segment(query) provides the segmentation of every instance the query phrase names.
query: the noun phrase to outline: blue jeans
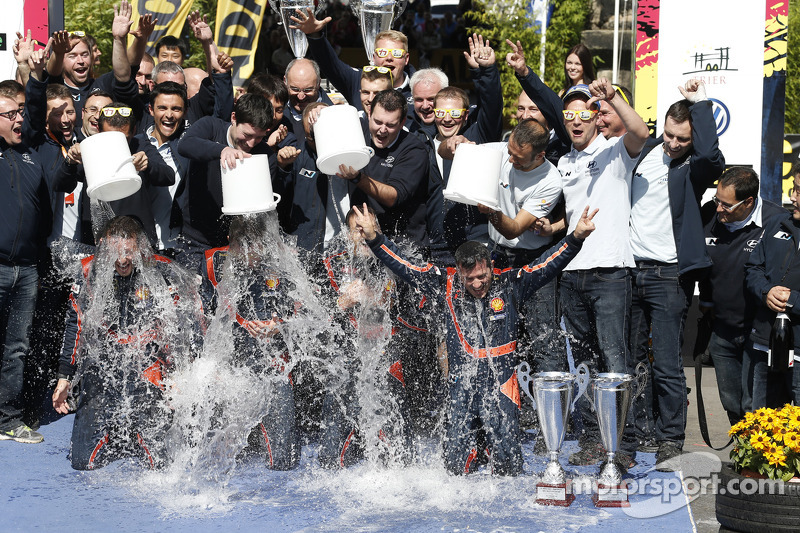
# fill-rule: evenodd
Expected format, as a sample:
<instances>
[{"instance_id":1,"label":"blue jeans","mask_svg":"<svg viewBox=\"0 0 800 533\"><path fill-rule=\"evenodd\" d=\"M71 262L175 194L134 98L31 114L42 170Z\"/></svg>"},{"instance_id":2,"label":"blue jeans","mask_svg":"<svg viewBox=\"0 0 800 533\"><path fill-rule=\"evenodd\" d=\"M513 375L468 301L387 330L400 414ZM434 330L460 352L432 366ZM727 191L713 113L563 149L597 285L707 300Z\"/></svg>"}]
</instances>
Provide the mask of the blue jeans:
<instances>
[{"instance_id":1,"label":"blue jeans","mask_svg":"<svg viewBox=\"0 0 800 533\"><path fill-rule=\"evenodd\" d=\"M631 373L632 368L628 343L630 328L631 282L627 268L598 268L598 269L562 272L560 286L560 299L575 366L585 362L593 374L600 372ZM600 442L600 438L596 415L592 413L586 398L581 398L577 404L583 423L582 443ZM630 453L635 451L636 445L633 435L632 417L629 413L620 450Z\"/></svg>"},{"instance_id":2,"label":"blue jeans","mask_svg":"<svg viewBox=\"0 0 800 533\"><path fill-rule=\"evenodd\" d=\"M16 266L0 265L0 313L2 317L4 344L0 366L0 431L10 430L22 424L22 396L24 359L29 351L30 343L30 333L37 296L38 273L35 266Z\"/></svg>"},{"instance_id":3,"label":"blue jeans","mask_svg":"<svg viewBox=\"0 0 800 533\"><path fill-rule=\"evenodd\" d=\"M677 264L673 264L639 261L636 268L632 270L633 294L631 310L631 348L633 353L634 367L643 361L649 366L652 387L650 395L646 394L634 400L637 428L644 431L646 438L647 421L652 420L654 424L654 437L657 442L671 442L682 448L685 437L687 402L687 392L681 350L683 339L683 330L694 283L679 280ZM653 359L650 364L647 347L651 338Z\"/></svg>"},{"instance_id":4,"label":"blue jeans","mask_svg":"<svg viewBox=\"0 0 800 533\"><path fill-rule=\"evenodd\" d=\"M741 335L730 338L725 338L713 332L709 342L708 350L712 358L715 370L720 399L732 425L744 417L745 412L750 411L752 402L751 393L751 388L748 384L747 364L744 357L745 335Z\"/></svg>"}]
</instances>

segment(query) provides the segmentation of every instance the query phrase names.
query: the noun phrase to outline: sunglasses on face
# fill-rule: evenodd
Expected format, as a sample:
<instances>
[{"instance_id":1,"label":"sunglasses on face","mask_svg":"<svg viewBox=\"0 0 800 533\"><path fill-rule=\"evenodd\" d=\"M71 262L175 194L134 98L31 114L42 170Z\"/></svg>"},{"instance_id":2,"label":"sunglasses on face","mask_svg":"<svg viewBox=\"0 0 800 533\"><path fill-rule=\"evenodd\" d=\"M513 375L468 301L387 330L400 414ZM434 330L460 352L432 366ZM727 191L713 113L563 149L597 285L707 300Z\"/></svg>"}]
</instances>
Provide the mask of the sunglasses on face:
<instances>
[{"instance_id":1,"label":"sunglasses on face","mask_svg":"<svg viewBox=\"0 0 800 533\"><path fill-rule=\"evenodd\" d=\"M445 109L435 108L434 111L435 117L441 119L448 115L453 119L457 119L461 118L466 111L466 108L454 109Z\"/></svg>"},{"instance_id":2,"label":"sunglasses on face","mask_svg":"<svg viewBox=\"0 0 800 533\"><path fill-rule=\"evenodd\" d=\"M14 109L4 112L0 112L0 116L4 117L9 120L12 121L16 120L17 116L19 115L24 117L24 109L17 108L19 109Z\"/></svg>"},{"instance_id":3,"label":"sunglasses on face","mask_svg":"<svg viewBox=\"0 0 800 533\"><path fill-rule=\"evenodd\" d=\"M129 117L133 110L129 107L105 107L102 109L102 113L105 117L109 118L113 116L118 113L123 117Z\"/></svg>"},{"instance_id":4,"label":"sunglasses on face","mask_svg":"<svg viewBox=\"0 0 800 533\"><path fill-rule=\"evenodd\" d=\"M577 115L582 121L587 122L591 120L594 114L598 112L595 110L582 110L578 111L570 110L563 110L562 112L565 119L569 121L573 120Z\"/></svg>"},{"instance_id":5,"label":"sunglasses on face","mask_svg":"<svg viewBox=\"0 0 800 533\"><path fill-rule=\"evenodd\" d=\"M715 196L713 196L713 200L716 205L722 207L724 211L731 212L734 210L740 205L746 201L747 199L741 201L735 204L731 205L721 201ZM790 195L791 197L791 192Z\"/></svg>"},{"instance_id":6,"label":"sunglasses on face","mask_svg":"<svg viewBox=\"0 0 800 533\"><path fill-rule=\"evenodd\" d=\"M392 48L376 48L375 51L376 56L380 58L384 58L391 54L395 58L400 59L406 54L406 50L402 49Z\"/></svg>"}]
</instances>

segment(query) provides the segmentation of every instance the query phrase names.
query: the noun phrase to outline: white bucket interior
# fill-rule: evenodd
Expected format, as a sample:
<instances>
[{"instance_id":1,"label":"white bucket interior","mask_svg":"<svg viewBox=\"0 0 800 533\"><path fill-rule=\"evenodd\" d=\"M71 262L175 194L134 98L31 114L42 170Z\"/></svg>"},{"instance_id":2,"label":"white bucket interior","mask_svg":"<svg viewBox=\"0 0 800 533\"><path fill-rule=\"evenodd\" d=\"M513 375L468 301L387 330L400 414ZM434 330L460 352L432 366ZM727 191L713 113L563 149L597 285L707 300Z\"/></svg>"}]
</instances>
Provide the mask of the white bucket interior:
<instances>
[{"instance_id":1,"label":"white bucket interior","mask_svg":"<svg viewBox=\"0 0 800 533\"><path fill-rule=\"evenodd\" d=\"M317 166L321 172L331 175L338 173L340 164L347 165L359 170L365 167L374 153L371 148L367 148L357 110L351 105L336 105L323 108L320 113L318 119L313 126L318 157Z\"/></svg>"},{"instance_id":2,"label":"white bucket interior","mask_svg":"<svg viewBox=\"0 0 800 533\"><path fill-rule=\"evenodd\" d=\"M221 173L223 200L222 213L227 214L244 214L271 211L275 209L280 199L280 195L273 193L269 166L268 155L258 154L245 159L236 161L236 166L230 170L221 164Z\"/></svg>"}]
</instances>

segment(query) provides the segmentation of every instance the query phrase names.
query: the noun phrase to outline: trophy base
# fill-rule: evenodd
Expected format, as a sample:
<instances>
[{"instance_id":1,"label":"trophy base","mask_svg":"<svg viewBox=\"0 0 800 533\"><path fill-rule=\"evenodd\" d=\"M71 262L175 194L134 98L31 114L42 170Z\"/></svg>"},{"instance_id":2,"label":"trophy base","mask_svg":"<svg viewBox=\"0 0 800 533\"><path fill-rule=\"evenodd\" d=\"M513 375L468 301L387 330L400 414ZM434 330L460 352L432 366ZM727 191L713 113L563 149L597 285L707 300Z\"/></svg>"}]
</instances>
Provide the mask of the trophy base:
<instances>
[{"instance_id":1,"label":"trophy base","mask_svg":"<svg viewBox=\"0 0 800 533\"><path fill-rule=\"evenodd\" d=\"M628 500L628 485L626 481L618 485L612 485L596 484L594 493L592 497L595 507L629 507L630 503Z\"/></svg>"},{"instance_id":2,"label":"trophy base","mask_svg":"<svg viewBox=\"0 0 800 533\"><path fill-rule=\"evenodd\" d=\"M557 484L551 484L539 483L536 487L536 503L542 505L551 505L567 507L575 500L575 495L567 491L567 483Z\"/></svg>"}]
</instances>

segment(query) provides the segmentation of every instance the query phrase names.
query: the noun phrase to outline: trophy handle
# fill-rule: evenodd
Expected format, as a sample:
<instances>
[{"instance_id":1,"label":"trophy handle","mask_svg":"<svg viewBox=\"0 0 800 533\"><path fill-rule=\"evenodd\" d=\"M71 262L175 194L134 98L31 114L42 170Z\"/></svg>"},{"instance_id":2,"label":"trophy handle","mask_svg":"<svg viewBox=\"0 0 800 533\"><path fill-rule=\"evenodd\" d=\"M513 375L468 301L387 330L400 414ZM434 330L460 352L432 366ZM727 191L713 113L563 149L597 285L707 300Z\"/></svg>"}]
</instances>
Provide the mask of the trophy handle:
<instances>
[{"instance_id":1,"label":"trophy handle","mask_svg":"<svg viewBox=\"0 0 800 533\"><path fill-rule=\"evenodd\" d=\"M635 393L632 398L636 398L643 394L647 383L648 377L648 370L646 362L641 362L635 367L634 377L637 384L637 388Z\"/></svg>"},{"instance_id":2,"label":"trophy handle","mask_svg":"<svg viewBox=\"0 0 800 533\"><path fill-rule=\"evenodd\" d=\"M521 389L529 398L532 401L534 409L536 409L536 402L534 397L531 392L532 380L530 376L530 365L526 362L522 362L517 368L517 379Z\"/></svg>"},{"instance_id":3,"label":"trophy handle","mask_svg":"<svg viewBox=\"0 0 800 533\"><path fill-rule=\"evenodd\" d=\"M398 20L404 11L408 4L408 0L395 0L395 12L393 20L393 23Z\"/></svg>"},{"instance_id":4,"label":"trophy handle","mask_svg":"<svg viewBox=\"0 0 800 533\"><path fill-rule=\"evenodd\" d=\"M571 406L571 410L574 410L576 404L581 396L585 395L594 409L593 401L587 393L588 388L591 381L591 377L589 369L585 363L582 363L576 367L576 379L578 386L578 391L574 398Z\"/></svg>"}]
</instances>

